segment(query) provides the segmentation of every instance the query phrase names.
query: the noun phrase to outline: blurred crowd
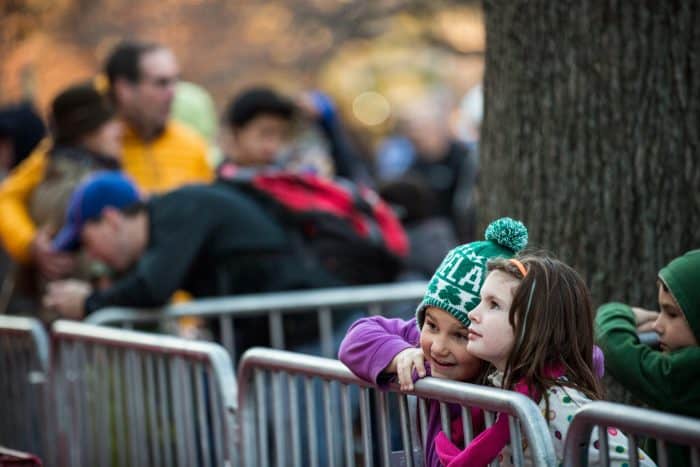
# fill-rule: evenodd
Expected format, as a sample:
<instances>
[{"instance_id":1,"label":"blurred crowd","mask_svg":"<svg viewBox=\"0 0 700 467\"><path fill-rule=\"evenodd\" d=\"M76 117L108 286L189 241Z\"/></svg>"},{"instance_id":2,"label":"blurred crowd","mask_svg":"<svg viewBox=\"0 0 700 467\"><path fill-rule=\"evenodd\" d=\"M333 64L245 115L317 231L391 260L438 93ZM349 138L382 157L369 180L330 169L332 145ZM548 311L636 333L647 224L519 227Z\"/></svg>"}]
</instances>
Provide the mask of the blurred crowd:
<instances>
[{"instance_id":1,"label":"blurred crowd","mask_svg":"<svg viewBox=\"0 0 700 467\"><path fill-rule=\"evenodd\" d=\"M53 98L46 123L30 102L0 108L0 238L3 250L0 302L2 312L39 316L46 324L59 317L79 319L104 305L153 306L167 304L178 290L194 297L429 278L446 253L453 245L473 240L476 215L473 196L478 174L478 128L481 116L480 88L463 98L460 131L452 132L447 119L452 109L440 99L425 99L398 115L393 133L373 150L369 140L349 130L331 97L314 89L290 97L263 83L244 89L219 106L201 86L180 80L181 69L172 50L163 44L129 41L116 45L93 80L72 84Z\"/></svg>"}]
</instances>

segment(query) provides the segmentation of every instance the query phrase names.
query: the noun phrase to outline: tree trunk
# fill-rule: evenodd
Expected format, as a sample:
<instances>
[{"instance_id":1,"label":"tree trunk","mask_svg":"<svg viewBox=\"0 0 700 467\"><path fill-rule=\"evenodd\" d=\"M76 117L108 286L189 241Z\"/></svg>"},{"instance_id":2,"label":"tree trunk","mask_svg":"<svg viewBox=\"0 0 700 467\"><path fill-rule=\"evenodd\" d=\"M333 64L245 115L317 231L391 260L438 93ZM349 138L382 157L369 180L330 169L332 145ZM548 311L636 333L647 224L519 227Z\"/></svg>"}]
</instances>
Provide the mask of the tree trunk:
<instances>
[{"instance_id":1,"label":"tree trunk","mask_svg":"<svg viewBox=\"0 0 700 467\"><path fill-rule=\"evenodd\" d=\"M531 243L552 252L582 273L590 286L595 304L616 300L656 309L656 275L661 266L688 250L700 247L700 167L699 159L700 105L700 3L693 1L573 0L541 1L485 0L487 39L485 83L485 119L482 137L481 224L504 214L523 220L529 228Z\"/></svg>"}]
</instances>

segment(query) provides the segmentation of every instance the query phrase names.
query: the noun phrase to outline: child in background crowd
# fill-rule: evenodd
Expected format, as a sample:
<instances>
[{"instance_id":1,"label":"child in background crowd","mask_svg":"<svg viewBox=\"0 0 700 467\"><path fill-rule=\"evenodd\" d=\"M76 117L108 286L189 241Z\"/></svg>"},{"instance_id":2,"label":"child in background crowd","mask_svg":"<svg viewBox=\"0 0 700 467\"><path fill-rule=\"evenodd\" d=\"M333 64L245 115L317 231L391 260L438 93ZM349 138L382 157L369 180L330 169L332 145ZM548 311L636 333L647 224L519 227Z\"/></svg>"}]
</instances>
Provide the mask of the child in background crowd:
<instances>
[{"instance_id":1,"label":"child in background crowd","mask_svg":"<svg viewBox=\"0 0 700 467\"><path fill-rule=\"evenodd\" d=\"M605 354L609 372L637 398L654 409L695 417L700 417L700 310L700 248L689 252L671 262L658 273L658 299L660 312L652 312L620 303L609 303L599 308L595 321L597 339ZM659 334L661 352L639 342L637 332L649 326ZM669 446L669 465L677 466L690 465L690 456L687 448ZM649 445L649 451L654 457L656 445Z\"/></svg>"},{"instance_id":2,"label":"child in background crowd","mask_svg":"<svg viewBox=\"0 0 700 467\"><path fill-rule=\"evenodd\" d=\"M544 256L525 256L518 258L491 260L488 264L489 273L481 289L481 302L468 315L470 320L467 352L492 364L496 371L488 377L494 386L523 393L538 403L548 423L558 462L562 462L565 439L572 416L581 407L590 401L601 397L601 389L597 380L593 328L593 313L589 291L582 279L572 268L557 260ZM495 423L478 436L462 451L453 445L441 431L436 438L436 450L443 464L452 467L461 466L480 467L497 458L500 465L512 465L508 416L500 413ZM626 465L629 453L627 439L619 430L609 428L609 455L612 465ZM600 459L598 433L595 427L589 449L589 465L597 465ZM654 465L648 457L640 451L640 466ZM532 460L525 446L525 464L532 465Z\"/></svg>"},{"instance_id":3,"label":"child in background crowd","mask_svg":"<svg viewBox=\"0 0 700 467\"><path fill-rule=\"evenodd\" d=\"M490 224L485 233L485 240L462 245L449 252L435 273L414 318L408 321L375 317L361 319L351 327L341 345L338 358L359 377L380 386L385 386L395 377L403 390L411 390L413 386L413 369L420 378L427 375L455 380L477 382L487 369L484 362L467 351L469 319L466 314L478 304L480 291L486 274L486 261L490 258L511 257L527 245L527 230L523 224L508 218L502 218ZM440 429L440 410L437 401L429 404L426 444L424 451L426 467L441 465L433 441ZM475 432L483 425L483 413L474 411ZM454 410L455 417L459 410Z\"/></svg>"}]
</instances>

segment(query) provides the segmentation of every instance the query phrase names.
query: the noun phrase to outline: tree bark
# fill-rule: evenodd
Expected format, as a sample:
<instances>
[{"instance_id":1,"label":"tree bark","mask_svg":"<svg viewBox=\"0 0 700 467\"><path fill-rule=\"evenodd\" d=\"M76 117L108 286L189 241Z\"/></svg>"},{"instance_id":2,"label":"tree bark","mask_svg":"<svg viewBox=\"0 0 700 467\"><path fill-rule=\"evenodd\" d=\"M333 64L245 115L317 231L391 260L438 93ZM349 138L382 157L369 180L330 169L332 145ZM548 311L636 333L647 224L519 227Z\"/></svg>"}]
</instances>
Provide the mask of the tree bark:
<instances>
[{"instance_id":1,"label":"tree bark","mask_svg":"<svg viewBox=\"0 0 700 467\"><path fill-rule=\"evenodd\" d=\"M698 158L700 123L700 3L693 1L574 0L540 1L485 0L487 40L486 67L484 83L486 107L482 137L481 224L505 214L523 220L529 228L531 244L542 247L576 268L588 282L596 305L613 299L656 309L656 277L660 267L689 249L700 248L700 166Z\"/></svg>"}]
</instances>

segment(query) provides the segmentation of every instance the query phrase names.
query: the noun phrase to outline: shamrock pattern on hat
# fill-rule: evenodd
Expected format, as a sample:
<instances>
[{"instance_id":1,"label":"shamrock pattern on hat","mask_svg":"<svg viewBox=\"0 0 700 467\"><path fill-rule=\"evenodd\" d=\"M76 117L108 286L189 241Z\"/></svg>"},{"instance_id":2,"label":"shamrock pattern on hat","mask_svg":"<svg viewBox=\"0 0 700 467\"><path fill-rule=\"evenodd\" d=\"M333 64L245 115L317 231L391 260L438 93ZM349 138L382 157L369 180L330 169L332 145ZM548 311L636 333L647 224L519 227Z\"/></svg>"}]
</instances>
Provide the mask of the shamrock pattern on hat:
<instances>
[{"instance_id":1,"label":"shamrock pattern on hat","mask_svg":"<svg viewBox=\"0 0 700 467\"><path fill-rule=\"evenodd\" d=\"M468 309L473 309L479 302L479 292L484 279L486 257L477 254L472 245L467 245L465 248L452 250L443 261L430 284L430 291L442 299L459 308L464 306Z\"/></svg>"},{"instance_id":2,"label":"shamrock pattern on hat","mask_svg":"<svg viewBox=\"0 0 700 467\"><path fill-rule=\"evenodd\" d=\"M480 303L480 291L487 274L486 263L488 259L502 257L511 257L527 244L527 230L521 222L508 218L500 218L489 225L484 234L485 240L457 246L448 253L432 277L423 299L416 309L416 324L420 330L423 324L426 308L430 306L444 310L454 316L465 326L469 326L470 322L467 314Z\"/></svg>"}]
</instances>

